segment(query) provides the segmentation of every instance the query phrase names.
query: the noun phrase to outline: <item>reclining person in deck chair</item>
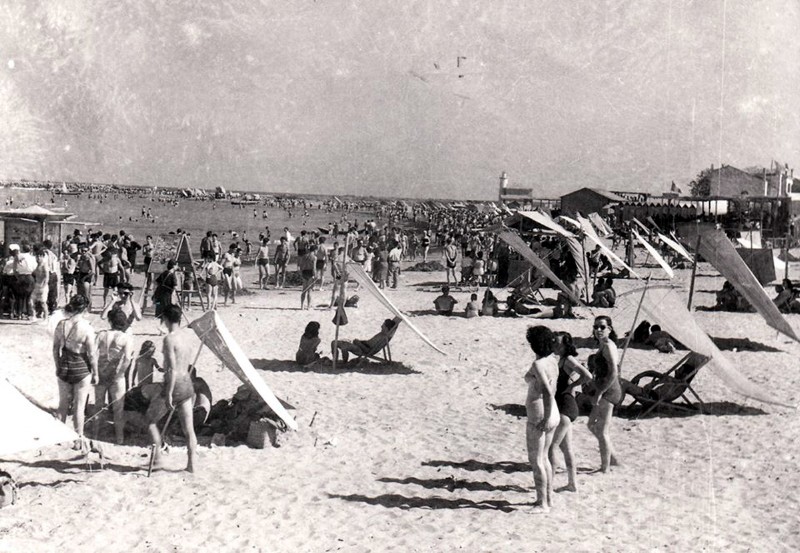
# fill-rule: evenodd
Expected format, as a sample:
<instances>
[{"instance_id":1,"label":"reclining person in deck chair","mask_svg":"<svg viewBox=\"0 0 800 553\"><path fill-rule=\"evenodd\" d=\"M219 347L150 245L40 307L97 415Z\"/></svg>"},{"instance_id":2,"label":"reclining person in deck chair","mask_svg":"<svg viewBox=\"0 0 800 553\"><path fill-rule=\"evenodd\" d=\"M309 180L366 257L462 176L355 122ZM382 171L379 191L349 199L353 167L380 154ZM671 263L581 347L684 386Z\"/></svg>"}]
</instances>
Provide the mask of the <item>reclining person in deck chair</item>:
<instances>
[{"instance_id":1,"label":"reclining person in deck chair","mask_svg":"<svg viewBox=\"0 0 800 553\"><path fill-rule=\"evenodd\" d=\"M338 352L341 351L342 355L342 359L344 363L348 362L350 353L354 353L358 356L370 356L377 355L390 341L398 324L402 321L398 316L393 319L387 319L383 322L380 332L368 340L361 340L357 339L350 341L340 341L331 343L331 349L333 357L338 360Z\"/></svg>"}]
</instances>

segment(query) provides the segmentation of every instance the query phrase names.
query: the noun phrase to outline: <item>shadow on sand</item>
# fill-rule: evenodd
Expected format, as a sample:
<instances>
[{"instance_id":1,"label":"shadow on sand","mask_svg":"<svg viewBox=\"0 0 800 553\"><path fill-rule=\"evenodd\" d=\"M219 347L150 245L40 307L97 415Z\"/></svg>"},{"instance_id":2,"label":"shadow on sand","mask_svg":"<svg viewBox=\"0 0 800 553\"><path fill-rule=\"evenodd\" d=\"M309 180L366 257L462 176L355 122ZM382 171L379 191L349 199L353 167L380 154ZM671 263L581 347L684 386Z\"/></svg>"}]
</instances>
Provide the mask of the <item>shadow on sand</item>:
<instances>
[{"instance_id":1,"label":"shadow on sand","mask_svg":"<svg viewBox=\"0 0 800 553\"><path fill-rule=\"evenodd\" d=\"M335 372L330 361L324 362L318 362L309 366L304 366L292 361L287 360L251 359L253 365L256 369L273 372L308 373L329 374L356 373L368 375L404 375L421 374L420 372L412 369L399 362L393 362L382 364L371 362L359 362L352 360L347 363L338 362Z\"/></svg>"},{"instance_id":2,"label":"shadow on sand","mask_svg":"<svg viewBox=\"0 0 800 553\"><path fill-rule=\"evenodd\" d=\"M494 485L487 482L466 480L459 479L452 477L437 479L422 479L414 477L409 477L401 479L393 478L379 478L378 482L417 485L429 489L445 489L452 493L457 489L461 489L469 491L508 491L524 493L529 491L522 487L514 485Z\"/></svg>"},{"instance_id":3,"label":"shadow on sand","mask_svg":"<svg viewBox=\"0 0 800 553\"><path fill-rule=\"evenodd\" d=\"M709 402L695 409L680 403L675 404L663 403L642 417L642 414L650 407L637 404L633 404L621 407L615 410L614 416L625 419L675 418L683 418L701 415L714 416L751 416L766 415L767 413L761 409L749 406L745 406L730 402Z\"/></svg>"},{"instance_id":4,"label":"shadow on sand","mask_svg":"<svg viewBox=\"0 0 800 553\"><path fill-rule=\"evenodd\" d=\"M471 459L464 461L434 460L426 461L422 463L423 466L438 467L444 467L460 469L471 471L500 472L506 473L527 472L531 472L531 465L526 462L516 462L504 461L492 463L488 463Z\"/></svg>"},{"instance_id":5,"label":"shadow on sand","mask_svg":"<svg viewBox=\"0 0 800 553\"><path fill-rule=\"evenodd\" d=\"M519 418L527 418L527 414L525 406L520 404L504 404L500 405L490 404L491 408L495 410L504 412L508 415L513 416Z\"/></svg>"},{"instance_id":6,"label":"shadow on sand","mask_svg":"<svg viewBox=\"0 0 800 553\"><path fill-rule=\"evenodd\" d=\"M21 465L33 468L43 468L50 469L63 474L77 474L89 472L107 471L109 470L120 473L132 473L146 471L146 467L127 466L111 463L107 458L103 464L102 470L98 461L92 460L88 460L82 455L74 458L68 461L60 460L45 460L30 462L14 461ZM71 479L64 482L72 481Z\"/></svg>"},{"instance_id":7,"label":"shadow on sand","mask_svg":"<svg viewBox=\"0 0 800 553\"><path fill-rule=\"evenodd\" d=\"M357 494L344 495L328 494L329 498L382 506L388 508L396 508L407 510L416 508L433 510L446 509L467 509L496 510L504 512L513 512L516 505L508 502L499 500L473 501L461 498L447 499L436 497L409 497L397 494L385 494L373 497Z\"/></svg>"}]
</instances>

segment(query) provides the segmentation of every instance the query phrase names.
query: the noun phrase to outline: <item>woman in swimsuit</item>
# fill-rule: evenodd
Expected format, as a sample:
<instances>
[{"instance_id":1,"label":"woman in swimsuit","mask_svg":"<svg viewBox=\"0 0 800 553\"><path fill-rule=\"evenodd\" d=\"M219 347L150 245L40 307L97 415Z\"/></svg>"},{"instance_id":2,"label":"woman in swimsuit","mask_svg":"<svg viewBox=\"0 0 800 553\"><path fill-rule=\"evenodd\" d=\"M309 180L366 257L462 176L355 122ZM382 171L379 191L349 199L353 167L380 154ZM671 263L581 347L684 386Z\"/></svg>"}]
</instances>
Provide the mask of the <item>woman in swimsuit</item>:
<instances>
[{"instance_id":1,"label":"woman in swimsuit","mask_svg":"<svg viewBox=\"0 0 800 553\"><path fill-rule=\"evenodd\" d=\"M578 386L593 379L591 373L577 360L577 351L574 346L572 336L567 332L556 332L555 352L558 356L559 371L556 386L555 399L560 415L560 421L556 429L549 453L550 462L555 467L556 453L559 447L563 453L568 475L568 484L560 490L576 492L576 470L572 448L572 425L579 413L578 408L574 395L574 389Z\"/></svg>"},{"instance_id":2,"label":"woman in swimsuit","mask_svg":"<svg viewBox=\"0 0 800 553\"><path fill-rule=\"evenodd\" d=\"M58 417L62 422L66 422L67 415L71 405L74 427L81 440L83 441L85 409L92 386L98 382L98 372L94 330L91 325L83 316L89 305L88 300L82 295L74 295L64 310L68 318L59 322L54 333L53 353L59 389Z\"/></svg>"},{"instance_id":3,"label":"woman in swimsuit","mask_svg":"<svg viewBox=\"0 0 800 553\"><path fill-rule=\"evenodd\" d=\"M109 312L108 319L112 329L99 332L97 338L98 360L97 361L99 380L95 388L95 408L99 411L105 408L107 394L113 410L114 427L117 444L122 445L124 441L124 404L122 400L126 392L125 377L134 355L134 346L132 336L125 332L128 322L128 316L120 309L116 308ZM94 418L94 431L97 436L99 428L99 418Z\"/></svg>"},{"instance_id":4,"label":"woman in swimsuit","mask_svg":"<svg viewBox=\"0 0 800 553\"><path fill-rule=\"evenodd\" d=\"M528 328L526 338L537 357L525 376L525 381L529 384L525 406L527 414L526 441L529 459L532 466L537 497L533 507L536 512L547 512L552 505L553 483L553 471L548 454L560 417L554 398L555 386L559 370L557 360L554 354L555 334L545 326L537 326Z\"/></svg>"},{"instance_id":5,"label":"woman in swimsuit","mask_svg":"<svg viewBox=\"0 0 800 553\"><path fill-rule=\"evenodd\" d=\"M318 361L321 357L317 350L321 340L319 337L320 323L313 321L308 323L301 338L298 350L296 353L296 362L301 365L308 365Z\"/></svg>"},{"instance_id":6,"label":"woman in swimsuit","mask_svg":"<svg viewBox=\"0 0 800 553\"><path fill-rule=\"evenodd\" d=\"M619 464L615 455L610 436L610 425L614 406L622 400L622 392L619 380L618 365L618 351L615 342L617 337L609 316L599 316L594 320L593 335L599 343L599 349L597 353L590 357L589 365L594 371L596 386L596 394L593 400L593 407L589 417L588 424L589 429L598 438L601 460L600 472L608 472L610 466Z\"/></svg>"}]
</instances>

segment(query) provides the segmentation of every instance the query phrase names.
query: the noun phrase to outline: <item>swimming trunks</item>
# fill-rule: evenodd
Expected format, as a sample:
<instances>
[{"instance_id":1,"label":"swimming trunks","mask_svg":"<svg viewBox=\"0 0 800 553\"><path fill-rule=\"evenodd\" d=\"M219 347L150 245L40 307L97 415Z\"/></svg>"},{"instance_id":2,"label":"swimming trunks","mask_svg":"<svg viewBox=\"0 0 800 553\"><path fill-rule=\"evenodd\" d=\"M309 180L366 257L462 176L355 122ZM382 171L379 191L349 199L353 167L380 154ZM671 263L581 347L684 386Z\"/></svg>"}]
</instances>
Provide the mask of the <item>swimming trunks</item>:
<instances>
[{"instance_id":1,"label":"swimming trunks","mask_svg":"<svg viewBox=\"0 0 800 553\"><path fill-rule=\"evenodd\" d=\"M210 286L216 286L219 284L219 280L217 276L215 275L209 275L206 280L207 284Z\"/></svg>"},{"instance_id":2,"label":"swimming trunks","mask_svg":"<svg viewBox=\"0 0 800 553\"><path fill-rule=\"evenodd\" d=\"M177 406L178 405L189 399L194 398L195 394L193 385L188 377L186 378L178 379L176 380L172 395L173 405Z\"/></svg>"},{"instance_id":3,"label":"swimming trunks","mask_svg":"<svg viewBox=\"0 0 800 553\"><path fill-rule=\"evenodd\" d=\"M314 276L314 270L306 269L305 269L301 271L301 272L303 279L308 280L313 278Z\"/></svg>"}]
</instances>

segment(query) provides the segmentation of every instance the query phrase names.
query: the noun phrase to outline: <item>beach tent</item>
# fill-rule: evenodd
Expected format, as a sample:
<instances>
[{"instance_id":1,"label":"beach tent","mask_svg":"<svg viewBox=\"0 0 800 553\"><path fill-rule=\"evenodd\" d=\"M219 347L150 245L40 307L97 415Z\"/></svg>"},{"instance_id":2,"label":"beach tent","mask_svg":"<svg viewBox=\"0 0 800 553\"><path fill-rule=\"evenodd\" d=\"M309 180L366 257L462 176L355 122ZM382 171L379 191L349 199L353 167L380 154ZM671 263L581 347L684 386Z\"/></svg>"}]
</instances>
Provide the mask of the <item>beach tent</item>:
<instances>
[{"instance_id":1,"label":"beach tent","mask_svg":"<svg viewBox=\"0 0 800 553\"><path fill-rule=\"evenodd\" d=\"M764 248L762 244L760 231L749 231L742 237L736 239L739 244L744 248L750 250L759 250ZM774 255L774 251L770 250L769 251L772 258L776 275L781 275L786 273L786 265L778 256ZM759 279L763 283L772 281L763 281ZM744 255L742 255L743 259L747 260ZM748 264L752 269L752 266L749 262ZM739 248L740 253L743 251Z\"/></svg>"},{"instance_id":2,"label":"beach tent","mask_svg":"<svg viewBox=\"0 0 800 553\"><path fill-rule=\"evenodd\" d=\"M543 261L537 254L527 246L520 236L507 230L499 232L498 236L530 263L540 272L557 286L573 301L580 304L584 303L581 298L560 279L553 273L548 264Z\"/></svg>"},{"instance_id":3,"label":"beach tent","mask_svg":"<svg viewBox=\"0 0 800 553\"><path fill-rule=\"evenodd\" d=\"M365 272L362 266L357 263L347 263L347 276L353 278L376 298L383 305L393 314L398 317L416 334L428 345L439 353L446 355L444 351L440 349L421 332L406 315L403 314L375 284L369 276Z\"/></svg>"},{"instance_id":4,"label":"beach tent","mask_svg":"<svg viewBox=\"0 0 800 553\"><path fill-rule=\"evenodd\" d=\"M636 310L637 303L641 301L641 318L659 326L690 350L711 358L709 365L713 373L717 376L733 391L746 397L767 403L792 407L775 401L774 395L749 380L733 366L731 362L724 356L711 339L700 327L694 317L687 309L685 299L670 288L657 287L649 289L642 295L642 289L635 290L619 295L617 299L617 310L621 310L619 319L624 319L624 312L632 313ZM615 320L619 317L615 313Z\"/></svg>"},{"instance_id":5,"label":"beach tent","mask_svg":"<svg viewBox=\"0 0 800 553\"><path fill-rule=\"evenodd\" d=\"M603 235L608 235L613 234L613 230L611 228L599 214L595 212L588 214L588 217Z\"/></svg>"},{"instance_id":6,"label":"beach tent","mask_svg":"<svg viewBox=\"0 0 800 553\"><path fill-rule=\"evenodd\" d=\"M610 249L599 237L592 226L588 221L578 214L575 222L584 232L585 237L596 246L599 246L601 250L611 261L614 266L620 267L629 271L629 273L637 278L642 278ZM548 218L550 217L543 214L541 214Z\"/></svg>"},{"instance_id":7,"label":"beach tent","mask_svg":"<svg viewBox=\"0 0 800 553\"><path fill-rule=\"evenodd\" d=\"M737 252L729 239L721 230L715 229L699 230L695 225L685 225L682 229L688 244L697 249L696 253L700 255L720 272L733 286L761 315L770 327L799 342L800 338L769 297L750 269Z\"/></svg>"},{"instance_id":8,"label":"beach tent","mask_svg":"<svg viewBox=\"0 0 800 553\"><path fill-rule=\"evenodd\" d=\"M297 430L297 424L293 417L288 413L281 402L275 395L253 366L249 359L234 339L215 310L209 310L196 319L189 325L204 345L208 347L220 361L244 383L253 389L265 402L290 428Z\"/></svg>"},{"instance_id":9,"label":"beach tent","mask_svg":"<svg viewBox=\"0 0 800 553\"><path fill-rule=\"evenodd\" d=\"M15 387L5 378L0 377L0 425L0 457L5 457L13 454L60 443L71 442L78 439L78 435L70 428L30 401Z\"/></svg>"},{"instance_id":10,"label":"beach tent","mask_svg":"<svg viewBox=\"0 0 800 553\"><path fill-rule=\"evenodd\" d=\"M693 259L689 253L682 247L678 241L667 237L661 233L657 233L657 235L664 243L675 251L680 255L690 262L693 262Z\"/></svg>"},{"instance_id":11,"label":"beach tent","mask_svg":"<svg viewBox=\"0 0 800 553\"><path fill-rule=\"evenodd\" d=\"M669 265L651 244L648 243L639 233L635 228L631 228L632 232L636 238L648 252L651 257L657 262L668 275L670 279L674 277L674 273L672 269Z\"/></svg>"}]
</instances>

